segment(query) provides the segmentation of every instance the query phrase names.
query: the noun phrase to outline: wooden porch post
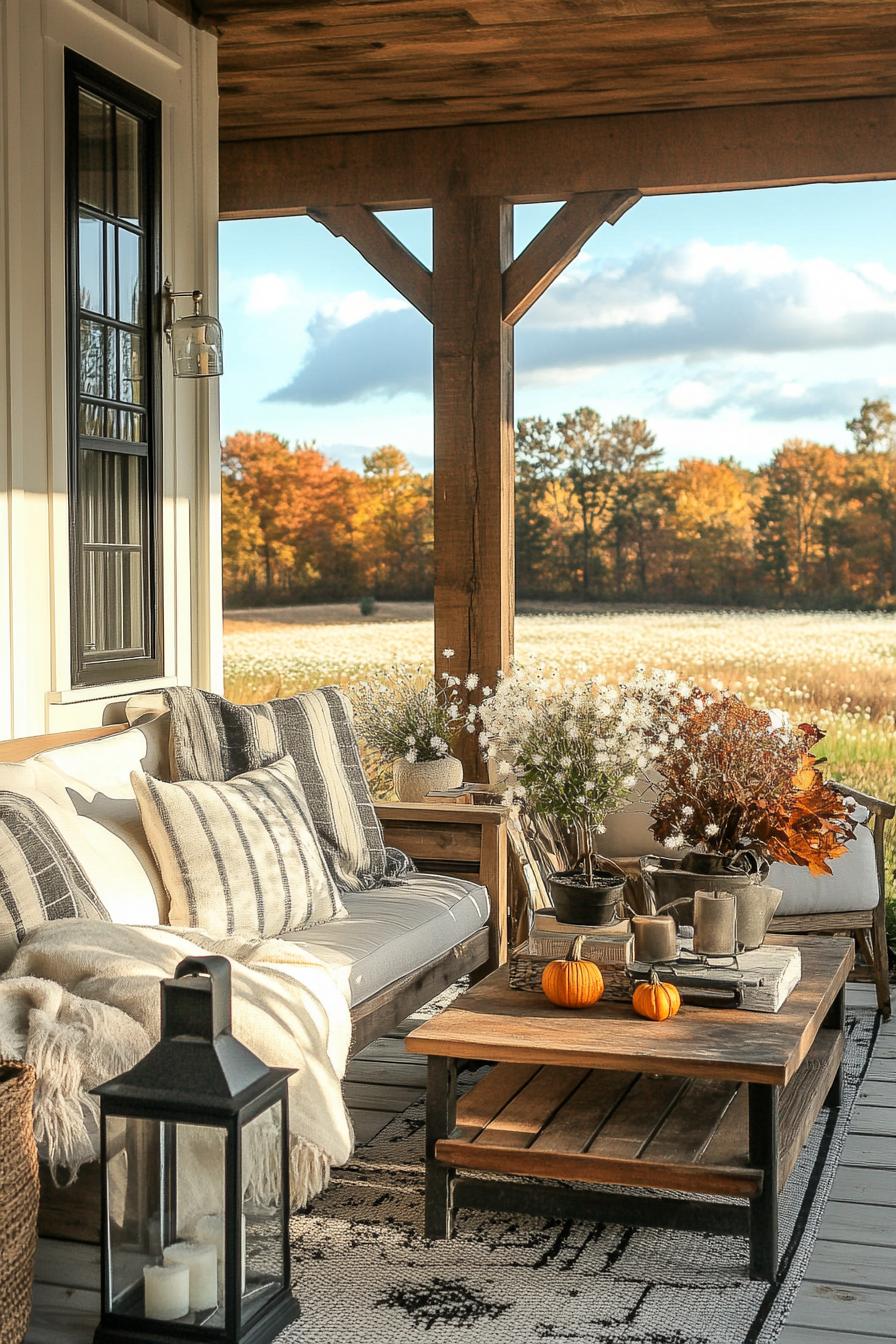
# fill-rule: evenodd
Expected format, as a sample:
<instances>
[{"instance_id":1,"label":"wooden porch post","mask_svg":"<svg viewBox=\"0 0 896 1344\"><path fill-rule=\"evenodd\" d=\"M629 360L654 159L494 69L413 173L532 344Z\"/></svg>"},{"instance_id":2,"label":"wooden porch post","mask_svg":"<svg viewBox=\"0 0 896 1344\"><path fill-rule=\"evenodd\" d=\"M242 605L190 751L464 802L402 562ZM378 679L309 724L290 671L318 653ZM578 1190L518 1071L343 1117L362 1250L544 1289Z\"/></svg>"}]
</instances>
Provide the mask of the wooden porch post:
<instances>
[{"instance_id":1,"label":"wooden porch post","mask_svg":"<svg viewBox=\"0 0 896 1344\"><path fill-rule=\"evenodd\" d=\"M513 328L504 318L503 273L513 259L513 206L502 198L456 196L433 203L435 664L437 675L446 670L460 676L476 671L484 683L494 686L496 671L507 668L513 645L514 589L514 525ZM474 736L462 743L467 778L483 777ZM442 653L447 647L455 651L450 661Z\"/></svg>"}]
</instances>

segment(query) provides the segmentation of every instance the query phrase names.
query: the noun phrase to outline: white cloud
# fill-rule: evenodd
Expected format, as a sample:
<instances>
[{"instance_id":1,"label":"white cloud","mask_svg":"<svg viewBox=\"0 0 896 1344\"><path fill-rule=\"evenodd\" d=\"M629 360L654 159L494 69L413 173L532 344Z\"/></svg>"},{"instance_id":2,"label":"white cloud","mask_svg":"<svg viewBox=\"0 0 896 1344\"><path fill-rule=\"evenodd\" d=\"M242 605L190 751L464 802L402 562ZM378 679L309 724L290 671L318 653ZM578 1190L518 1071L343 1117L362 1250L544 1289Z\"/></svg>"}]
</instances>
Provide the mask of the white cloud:
<instances>
[{"instance_id":1,"label":"white cloud","mask_svg":"<svg viewBox=\"0 0 896 1344\"><path fill-rule=\"evenodd\" d=\"M268 272L250 277L246 283L243 308L246 315L253 317L269 315L287 308L298 306L305 298L303 287L295 276L273 272Z\"/></svg>"},{"instance_id":2,"label":"white cloud","mask_svg":"<svg viewBox=\"0 0 896 1344\"><path fill-rule=\"evenodd\" d=\"M364 290L356 290L323 303L319 311L320 315L334 326L347 327L354 325L378 313L400 311L408 308L409 304L404 299L395 297L377 297Z\"/></svg>"},{"instance_id":3,"label":"white cloud","mask_svg":"<svg viewBox=\"0 0 896 1344\"><path fill-rule=\"evenodd\" d=\"M770 366L783 353L855 352L896 343L896 273L879 263L850 266L820 258L798 259L784 246L753 243L721 246L698 240L677 247L644 249L623 262L603 263L561 278L523 320L517 334L517 368L531 380L569 380L626 364L715 361L717 372L713 379L696 372L665 395L671 413L711 414L726 398L738 396L754 418L772 418L769 407L786 408L841 400L847 387L795 389L764 369L756 387L757 408L749 411L753 388L744 385L744 366L751 362ZM344 299L322 302L308 325L309 350L299 371L274 399L332 404L366 396L429 391L430 359L423 320L400 299L380 299L358 290Z\"/></svg>"},{"instance_id":4,"label":"white cloud","mask_svg":"<svg viewBox=\"0 0 896 1344\"><path fill-rule=\"evenodd\" d=\"M686 414L705 409L716 404L717 394L710 385L700 379L686 379L678 382L667 392L665 400L667 407L673 411Z\"/></svg>"}]
</instances>

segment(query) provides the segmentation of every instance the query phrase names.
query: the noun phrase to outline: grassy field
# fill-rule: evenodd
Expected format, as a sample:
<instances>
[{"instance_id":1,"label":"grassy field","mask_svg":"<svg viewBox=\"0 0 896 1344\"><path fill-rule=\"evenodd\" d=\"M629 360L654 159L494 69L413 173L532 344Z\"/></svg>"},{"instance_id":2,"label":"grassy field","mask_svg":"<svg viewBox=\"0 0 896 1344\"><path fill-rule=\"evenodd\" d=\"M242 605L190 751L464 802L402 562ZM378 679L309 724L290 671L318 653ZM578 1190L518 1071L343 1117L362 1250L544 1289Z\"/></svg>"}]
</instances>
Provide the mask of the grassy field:
<instances>
[{"instance_id":1,"label":"grassy field","mask_svg":"<svg viewBox=\"0 0 896 1344\"><path fill-rule=\"evenodd\" d=\"M637 666L672 668L700 683L716 677L754 703L785 708L801 719L816 721L828 734L822 745L833 775L877 796L896 799L896 617L871 613L731 611L605 608L584 610L571 607L546 613L525 605L516 618L517 655L614 677L627 675ZM245 703L330 682L344 683L390 663L425 664L432 658L432 610L424 603L383 604L374 617L363 619L352 605L230 612L225 622L225 674L227 693ZM890 834L888 868L896 866L896 835Z\"/></svg>"}]
</instances>

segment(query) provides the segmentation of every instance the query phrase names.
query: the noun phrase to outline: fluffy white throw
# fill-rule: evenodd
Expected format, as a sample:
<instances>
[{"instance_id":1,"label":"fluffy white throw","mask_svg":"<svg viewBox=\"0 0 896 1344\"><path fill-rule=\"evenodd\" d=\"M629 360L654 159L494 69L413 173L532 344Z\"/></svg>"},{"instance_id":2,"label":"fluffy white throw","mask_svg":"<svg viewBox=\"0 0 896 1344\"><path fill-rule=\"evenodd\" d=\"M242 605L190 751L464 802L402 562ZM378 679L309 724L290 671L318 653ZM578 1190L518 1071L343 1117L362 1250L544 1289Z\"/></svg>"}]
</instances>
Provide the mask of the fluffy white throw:
<instances>
[{"instance_id":1,"label":"fluffy white throw","mask_svg":"<svg viewBox=\"0 0 896 1344\"><path fill-rule=\"evenodd\" d=\"M53 1173L64 1167L72 1180L81 1165L97 1156L98 1102L89 1089L131 1067L160 1036L160 980L172 976L179 961L200 951L220 953L232 960L233 1034L271 1066L295 1068L289 1087L292 1206L301 1207L327 1186L330 1168L347 1162L353 1148L353 1131L340 1089L352 1033L347 997L326 966L300 944L233 937L216 941L198 930L129 926L93 920L63 920L48 923L26 937L0 984L0 1056L25 1059L36 1067L35 1135ZM265 1200L264 1154L258 1154L262 1164L255 1195Z\"/></svg>"}]
</instances>

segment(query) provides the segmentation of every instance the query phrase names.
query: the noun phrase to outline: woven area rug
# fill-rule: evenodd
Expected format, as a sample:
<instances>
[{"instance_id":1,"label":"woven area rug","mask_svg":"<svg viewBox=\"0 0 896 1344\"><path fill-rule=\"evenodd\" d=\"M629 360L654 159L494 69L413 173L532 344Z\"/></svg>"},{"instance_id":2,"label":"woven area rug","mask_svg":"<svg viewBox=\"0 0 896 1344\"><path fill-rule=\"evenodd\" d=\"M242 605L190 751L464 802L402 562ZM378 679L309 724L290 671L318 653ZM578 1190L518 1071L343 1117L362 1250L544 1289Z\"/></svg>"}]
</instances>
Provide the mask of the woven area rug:
<instances>
[{"instance_id":1,"label":"woven area rug","mask_svg":"<svg viewBox=\"0 0 896 1344\"><path fill-rule=\"evenodd\" d=\"M397 1344L426 1340L430 1344L646 1344L768 1344L778 1336L805 1270L848 1127L849 1116L873 1046L877 1017L870 1009L848 1014L843 1106L835 1116L823 1110L781 1198L782 1276L776 1287L748 1279L745 1239L461 1211L452 1242L428 1242L422 1237L424 1108L416 1103L356 1153L350 1165L335 1174L330 1189L292 1223L294 1281L303 1319L280 1335L281 1344Z\"/></svg>"}]
</instances>

